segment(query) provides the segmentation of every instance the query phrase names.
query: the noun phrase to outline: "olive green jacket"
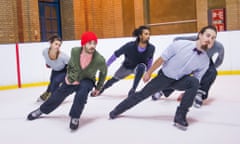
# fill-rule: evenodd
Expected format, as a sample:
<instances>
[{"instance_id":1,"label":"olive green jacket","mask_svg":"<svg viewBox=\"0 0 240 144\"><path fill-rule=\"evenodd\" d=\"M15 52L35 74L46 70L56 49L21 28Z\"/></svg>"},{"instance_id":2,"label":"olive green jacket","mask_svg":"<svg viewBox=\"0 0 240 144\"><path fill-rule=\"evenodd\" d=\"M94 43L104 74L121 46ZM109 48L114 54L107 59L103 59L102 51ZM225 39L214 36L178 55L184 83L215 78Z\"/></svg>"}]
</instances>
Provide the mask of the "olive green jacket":
<instances>
[{"instance_id":1,"label":"olive green jacket","mask_svg":"<svg viewBox=\"0 0 240 144\"><path fill-rule=\"evenodd\" d=\"M71 56L68 64L67 71L67 77L70 83L72 83L75 81L79 81L79 82L83 79L87 78L93 80L95 84L96 80L96 74L98 71L99 69L99 74L98 81L96 85L96 89L99 90L100 90L103 85L104 82L107 74L107 68L106 63L104 58L101 54L96 51L94 52L92 60L88 66L84 69L81 68L80 63L80 55L82 48L83 47L73 47L71 51Z\"/></svg>"}]
</instances>

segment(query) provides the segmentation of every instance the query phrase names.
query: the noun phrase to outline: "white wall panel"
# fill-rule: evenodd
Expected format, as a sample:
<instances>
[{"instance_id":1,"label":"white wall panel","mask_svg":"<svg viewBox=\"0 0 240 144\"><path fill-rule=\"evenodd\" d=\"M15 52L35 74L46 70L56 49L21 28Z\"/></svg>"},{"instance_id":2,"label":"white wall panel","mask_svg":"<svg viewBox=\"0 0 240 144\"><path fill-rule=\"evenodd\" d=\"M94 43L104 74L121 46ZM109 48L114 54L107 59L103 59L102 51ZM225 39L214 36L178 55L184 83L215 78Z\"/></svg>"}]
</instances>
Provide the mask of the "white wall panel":
<instances>
[{"instance_id":1,"label":"white wall panel","mask_svg":"<svg viewBox=\"0 0 240 144\"><path fill-rule=\"evenodd\" d=\"M22 83L25 84L39 82L44 82L49 81L50 69L46 68L44 59L42 55L43 49L49 47L49 42L41 42L39 43L25 43L19 44L20 61L21 75ZM223 63L218 70L240 70L240 66L239 57L240 52L239 43L240 31L229 31L227 32L219 32L217 38L225 47L225 58ZM1 69L0 74L1 78L0 85L17 85L17 76L16 59L15 44L8 44L6 45L0 45L0 65ZM117 49L121 47L125 43L135 39L131 37L118 38L100 39L98 41L97 50L105 57L106 61L113 53ZM171 43L176 36L180 36L197 35L195 33L188 34L172 35L159 35L151 36L150 42L156 46L156 52L155 50L154 60L161 55L162 51ZM71 49L76 46L80 46L80 40L75 40L73 41L64 41L62 45L61 50L70 56ZM109 67L108 72L108 76L112 76L117 69L121 64L123 60L123 56L121 56Z\"/></svg>"}]
</instances>

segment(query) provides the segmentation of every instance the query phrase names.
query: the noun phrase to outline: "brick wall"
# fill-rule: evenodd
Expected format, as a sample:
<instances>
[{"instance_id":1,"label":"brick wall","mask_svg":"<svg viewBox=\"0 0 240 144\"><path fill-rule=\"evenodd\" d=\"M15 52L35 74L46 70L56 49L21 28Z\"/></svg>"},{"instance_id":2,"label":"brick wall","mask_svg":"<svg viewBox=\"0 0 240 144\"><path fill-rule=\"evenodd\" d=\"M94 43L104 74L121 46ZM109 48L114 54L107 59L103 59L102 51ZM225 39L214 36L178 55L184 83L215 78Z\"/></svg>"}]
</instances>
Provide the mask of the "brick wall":
<instances>
[{"instance_id":1,"label":"brick wall","mask_svg":"<svg viewBox=\"0 0 240 144\"><path fill-rule=\"evenodd\" d=\"M227 22L226 20L227 25L226 23L227 26L227 30L240 30L240 0L226 0L226 16Z\"/></svg>"},{"instance_id":2,"label":"brick wall","mask_svg":"<svg viewBox=\"0 0 240 144\"><path fill-rule=\"evenodd\" d=\"M17 25L16 5L16 1L14 0L1 0L0 3L0 43L12 43L17 41L18 40Z\"/></svg>"},{"instance_id":3,"label":"brick wall","mask_svg":"<svg viewBox=\"0 0 240 144\"><path fill-rule=\"evenodd\" d=\"M38 0L1 0L0 3L0 43L7 43L24 42L28 42L39 41L40 39L40 35L38 5Z\"/></svg>"},{"instance_id":4,"label":"brick wall","mask_svg":"<svg viewBox=\"0 0 240 144\"><path fill-rule=\"evenodd\" d=\"M87 26L85 26L85 30L94 31L100 38L109 37L116 37L123 36L123 25L122 8L122 4L120 0L103 1L95 0L90 1L86 0L82 2L82 3L84 7L81 7L80 13L85 13L84 20L80 22L85 22L86 25L87 23ZM83 24L80 25L84 25L84 23Z\"/></svg>"},{"instance_id":5,"label":"brick wall","mask_svg":"<svg viewBox=\"0 0 240 144\"><path fill-rule=\"evenodd\" d=\"M144 14L146 10L144 6L144 0L114 0L108 1L90 0L70 0L67 2L62 2L62 9L66 12L62 12L63 14L66 13L67 22L65 22L66 19L63 17L62 21L63 25L63 34L71 39L72 32L74 32L75 39L79 39L82 32L87 31L94 31L100 38L117 37L126 36L130 36L133 29L138 26L144 24L145 20ZM151 3L155 2L155 4L149 6L150 21L168 22L171 21L179 21L189 19L195 19L198 21L194 23L182 24L175 24L158 27L152 27L152 34L184 33L191 32L195 32L199 31L202 27L208 25L208 9L216 7L222 7L226 5L227 11L227 19L228 29L239 29L239 20L233 17L239 17L239 0L220 0L217 2L213 0L201 0L189 1L189 5L183 9L179 4L174 5L175 2L165 1L161 1L161 5L157 6L158 0L155 1L151 0ZM158 15L154 10L156 6L160 11L165 12L162 10L169 10L167 11L161 15ZM175 17L170 15L176 13L180 8L180 13L179 11ZM71 9L71 4L73 4L73 12L69 12ZM73 13L73 20L70 15ZM174 9L170 8L174 6ZM65 26L64 23L67 23ZM68 9L67 4L69 7Z\"/></svg>"},{"instance_id":6,"label":"brick wall","mask_svg":"<svg viewBox=\"0 0 240 144\"><path fill-rule=\"evenodd\" d=\"M202 27L208 24L208 9L216 7L226 7L227 30L240 30L240 0L218 0L218 3L214 0L202 0L188 1L190 2L181 12L183 16L179 13L178 15L174 15L178 9L181 9L180 4L174 4L166 5L172 2L168 0L161 1L161 4L157 5L160 0L149 0L150 4L149 11L150 19L146 18L146 6L143 4L148 0L111 0L107 1L99 0L60 0L62 32L62 36L64 40L68 40L79 39L82 32L87 31L93 31L97 34L99 38L104 38L117 37L130 36L133 29L147 22L166 22L197 18L197 22L186 25L184 24L175 24L171 26L167 26L158 28L152 28L152 34L184 33L189 32L197 32ZM40 30L39 19L38 0L0 0L0 43L31 42L40 41ZM163 11L162 15L156 12L159 9ZM154 1L156 4L151 5ZM189 11L187 14L185 10ZM195 5L189 6L195 3ZM154 12L153 9L157 9Z\"/></svg>"},{"instance_id":7,"label":"brick wall","mask_svg":"<svg viewBox=\"0 0 240 144\"><path fill-rule=\"evenodd\" d=\"M40 41L40 30L39 19L39 15L38 0L22 0L22 11L23 35L24 42L31 42Z\"/></svg>"},{"instance_id":8,"label":"brick wall","mask_svg":"<svg viewBox=\"0 0 240 144\"><path fill-rule=\"evenodd\" d=\"M75 24L74 19L74 11L73 6L74 8L73 0L66 0L68 1L62 0L64 1L60 1L61 17L62 36L62 39L65 40L71 40L76 39L74 31L76 27L75 28L74 22Z\"/></svg>"},{"instance_id":9,"label":"brick wall","mask_svg":"<svg viewBox=\"0 0 240 144\"><path fill-rule=\"evenodd\" d=\"M118 0L104 1L104 2L97 0L90 1L88 0L71 0L67 1L61 1L61 11L62 25L63 39L79 39L81 34L85 31L93 31L97 34L99 38L124 36L123 35L122 12L121 6L122 2Z\"/></svg>"}]
</instances>

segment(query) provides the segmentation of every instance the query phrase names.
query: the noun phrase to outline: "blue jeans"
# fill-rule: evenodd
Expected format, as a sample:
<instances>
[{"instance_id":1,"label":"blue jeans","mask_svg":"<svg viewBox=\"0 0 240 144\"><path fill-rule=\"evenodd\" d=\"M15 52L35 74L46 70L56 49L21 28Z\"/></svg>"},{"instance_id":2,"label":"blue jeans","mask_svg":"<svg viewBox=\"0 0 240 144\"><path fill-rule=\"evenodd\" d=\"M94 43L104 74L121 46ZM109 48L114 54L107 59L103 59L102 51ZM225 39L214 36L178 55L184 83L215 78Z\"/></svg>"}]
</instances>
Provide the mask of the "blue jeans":
<instances>
[{"instance_id":1,"label":"blue jeans","mask_svg":"<svg viewBox=\"0 0 240 144\"><path fill-rule=\"evenodd\" d=\"M65 80L66 72L67 74L67 70L65 67L64 69L60 71L56 71L52 70L50 78L50 82L47 89L47 92L51 92L52 93L59 87L60 83L61 83Z\"/></svg>"},{"instance_id":2,"label":"blue jeans","mask_svg":"<svg viewBox=\"0 0 240 144\"><path fill-rule=\"evenodd\" d=\"M82 112L86 103L87 103L88 94L92 89L94 87L94 83L92 80L88 79L85 79L81 80L79 85L67 85L64 80L62 85L55 91L53 93L49 99L39 107L42 113L48 114L54 110L63 102L65 98L74 92L76 92L71 109L69 115L73 118L80 118Z\"/></svg>"}]
</instances>

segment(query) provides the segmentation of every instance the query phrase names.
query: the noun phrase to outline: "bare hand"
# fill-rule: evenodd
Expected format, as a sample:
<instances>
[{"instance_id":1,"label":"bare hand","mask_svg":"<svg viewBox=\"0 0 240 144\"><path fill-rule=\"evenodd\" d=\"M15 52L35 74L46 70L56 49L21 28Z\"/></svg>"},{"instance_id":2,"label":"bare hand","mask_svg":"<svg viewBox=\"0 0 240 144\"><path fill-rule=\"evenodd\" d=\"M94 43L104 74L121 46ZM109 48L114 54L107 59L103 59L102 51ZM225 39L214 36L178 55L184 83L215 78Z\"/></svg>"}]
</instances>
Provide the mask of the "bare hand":
<instances>
[{"instance_id":1,"label":"bare hand","mask_svg":"<svg viewBox=\"0 0 240 144\"><path fill-rule=\"evenodd\" d=\"M71 84L74 85L79 85L81 83L77 81L75 81Z\"/></svg>"},{"instance_id":2,"label":"bare hand","mask_svg":"<svg viewBox=\"0 0 240 144\"><path fill-rule=\"evenodd\" d=\"M149 80L151 76L149 73L145 73L143 77L143 81L145 84L148 80L149 82Z\"/></svg>"},{"instance_id":3,"label":"bare hand","mask_svg":"<svg viewBox=\"0 0 240 144\"><path fill-rule=\"evenodd\" d=\"M97 96L98 96L100 92L99 90L95 89L96 90L92 91L91 96L94 96L92 97Z\"/></svg>"},{"instance_id":4,"label":"bare hand","mask_svg":"<svg viewBox=\"0 0 240 144\"><path fill-rule=\"evenodd\" d=\"M66 75L65 80L65 81L67 85L71 85L71 84L68 79Z\"/></svg>"},{"instance_id":5,"label":"bare hand","mask_svg":"<svg viewBox=\"0 0 240 144\"><path fill-rule=\"evenodd\" d=\"M72 83L70 83L66 75L65 80L66 84L69 85L79 85L81 83L77 81L75 81Z\"/></svg>"}]
</instances>

